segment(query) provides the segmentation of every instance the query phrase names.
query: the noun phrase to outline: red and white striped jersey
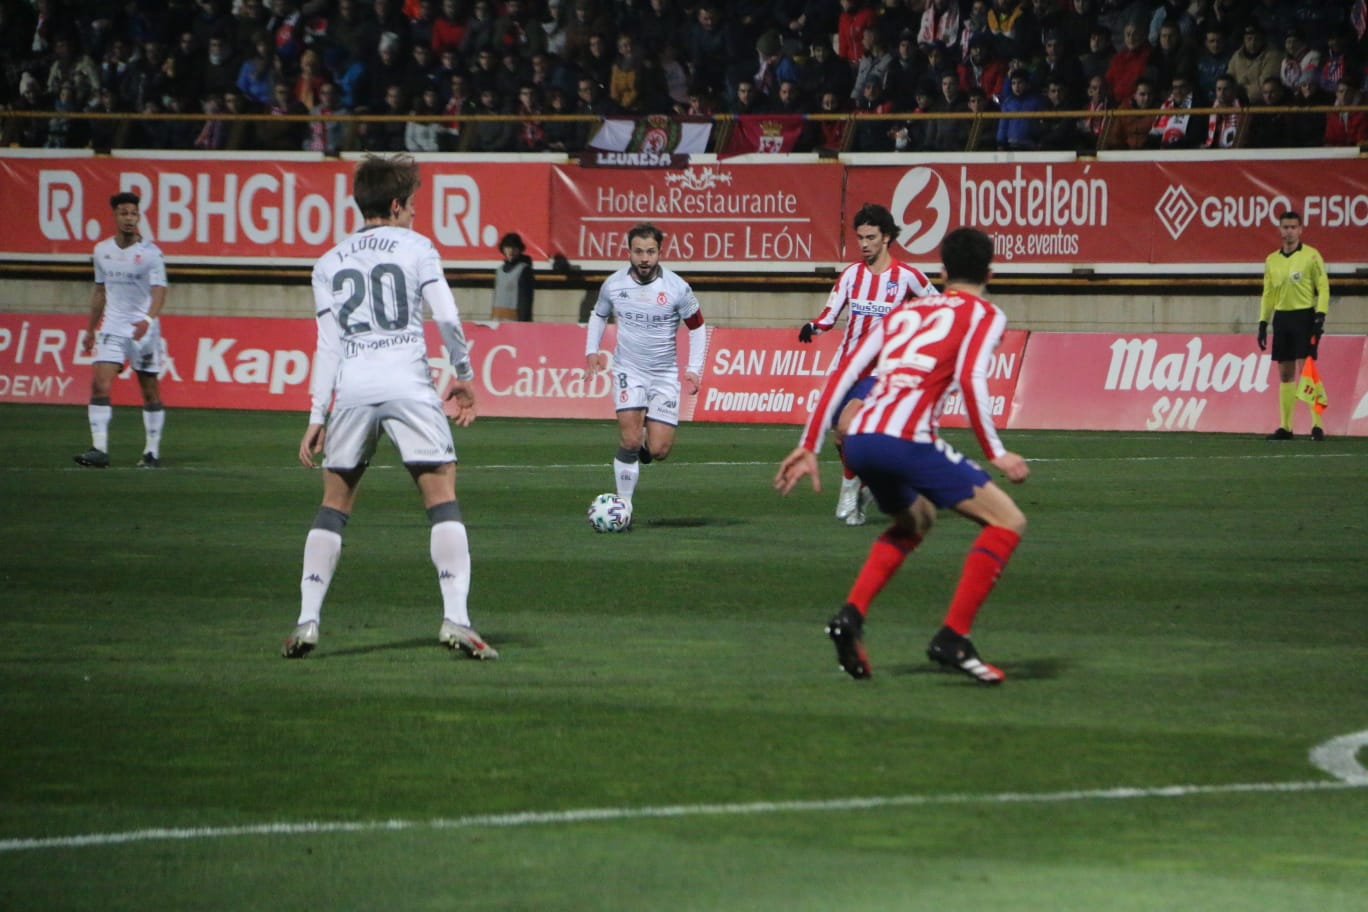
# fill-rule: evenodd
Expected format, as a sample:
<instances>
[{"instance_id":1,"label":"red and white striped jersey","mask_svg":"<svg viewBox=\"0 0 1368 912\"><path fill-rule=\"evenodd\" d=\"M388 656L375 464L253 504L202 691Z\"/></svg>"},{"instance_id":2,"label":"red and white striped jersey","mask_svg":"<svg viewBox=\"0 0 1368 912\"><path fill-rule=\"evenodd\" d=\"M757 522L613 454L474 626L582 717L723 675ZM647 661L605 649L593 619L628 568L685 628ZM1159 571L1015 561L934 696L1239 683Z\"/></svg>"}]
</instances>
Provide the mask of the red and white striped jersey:
<instances>
[{"instance_id":1,"label":"red and white striped jersey","mask_svg":"<svg viewBox=\"0 0 1368 912\"><path fill-rule=\"evenodd\" d=\"M850 309L844 337L837 354L837 360L855 348L873 325L909 297L919 297L936 294L935 287L922 272L893 259L886 271L873 273L861 262L850 265L841 274L830 293L823 309L812 323L818 333L831 330L847 305Z\"/></svg>"},{"instance_id":2,"label":"red and white striped jersey","mask_svg":"<svg viewBox=\"0 0 1368 912\"><path fill-rule=\"evenodd\" d=\"M833 414L848 389L872 367L877 383L852 422L847 434L879 433L924 443L936 441L940 417L950 394L957 389L962 394L971 427L989 461L1005 452L992 420L987 378L990 362L1006 328L1006 316L993 303L959 290L905 301L872 327L855 349L844 356L831 375L801 437L801 446L817 453Z\"/></svg>"}]
</instances>

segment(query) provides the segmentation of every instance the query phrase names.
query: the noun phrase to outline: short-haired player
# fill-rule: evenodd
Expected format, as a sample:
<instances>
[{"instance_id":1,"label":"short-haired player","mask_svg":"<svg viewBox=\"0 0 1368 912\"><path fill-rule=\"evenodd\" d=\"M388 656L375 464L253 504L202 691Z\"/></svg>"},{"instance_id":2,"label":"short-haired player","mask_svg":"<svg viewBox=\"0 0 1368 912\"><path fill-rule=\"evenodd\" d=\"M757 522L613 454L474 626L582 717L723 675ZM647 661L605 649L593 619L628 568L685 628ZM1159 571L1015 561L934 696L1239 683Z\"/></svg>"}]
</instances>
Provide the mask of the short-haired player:
<instances>
[{"instance_id":1,"label":"short-haired player","mask_svg":"<svg viewBox=\"0 0 1368 912\"><path fill-rule=\"evenodd\" d=\"M609 370L620 441L613 460L616 493L631 504L639 478L641 465L665 459L672 451L680 413L681 385L677 359L677 332L682 323L688 331L688 358L683 377L691 396L698 392L706 345L706 329L700 304L688 282L659 262L664 233L653 224L641 223L629 229L626 238L630 263L604 280L589 318L586 336L586 377ZM607 353L600 348L610 316L616 319L617 336L610 369Z\"/></svg>"},{"instance_id":2,"label":"short-haired player","mask_svg":"<svg viewBox=\"0 0 1368 912\"><path fill-rule=\"evenodd\" d=\"M78 465L105 469L110 464L108 440L113 411L110 397L114 380L127 364L136 375L142 397L145 441L138 467L152 469L160 467L160 444L165 421L159 378L164 366L159 318L166 301L168 281L162 250L140 234L140 198L132 192L119 192L109 198L116 233L94 247L94 285L91 293L89 321L81 346L82 354L93 358L88 420L92 443L89 449L73 458Z\"/></svg>"},{"instance_id":3,"label":"short-haired player","mask_svg":"<svg viewBox=\"0 0 1368 912\"><path fill-rule=\"evenodd\" d=\"M881 205L867 202L853 217L852 224L861 259L842 271L819 315L800 329L799 342L810 343L814 337L833 328L843 310L849 308L845 331L838 353L838 359L856 347L872 325L881 320L895 306L910 297L935 294L936 288L921 271L894 258L890 248L901 232L889 209ZM843 476L835 516L852 526L865 524L869 494L842 458ZM873 375L867 374L848 390L833 418L832 429L838 453L843 453L842 436L873 384Z\"/></svg>"},{"instance_id":4,"label":"short-haired player","mask_svg":"<svg viewBox=\"0 0 1368 912\"><path fill-rule=\"evenodd\" d=\"M847 353L830 376L797 447L782 461L773 483L786 495L803 476L810 476L814 490L820 490L816 455L827 424L847 390L875 364L875 385L850 423L845 439L845 460L872 492L879 507L893 521L876 540L843 605L826 627L842 668L855 679L869 677L871 668L863 643L863 627L870 603L932 528L938 509L952 509L982 527L968 554L942 627L929 643L926 653L933 662L959 670L985 685L1003 681L1002 671L982 661L969 638L972 623L1024 533L1027 519L1008 494L986 472L939 437L938 417L956 384L962 393L973 432L989 461L1013 483L1024 482L1030 472L1024 458L1004 448L992 423L987 377L992 355L1005 330L1005 315L983 297L994 247L989 236L974 228L958 228L943 240L944 289L940 294L903 301L869 331L854 350Z\"/></svg>"}]
</instances>

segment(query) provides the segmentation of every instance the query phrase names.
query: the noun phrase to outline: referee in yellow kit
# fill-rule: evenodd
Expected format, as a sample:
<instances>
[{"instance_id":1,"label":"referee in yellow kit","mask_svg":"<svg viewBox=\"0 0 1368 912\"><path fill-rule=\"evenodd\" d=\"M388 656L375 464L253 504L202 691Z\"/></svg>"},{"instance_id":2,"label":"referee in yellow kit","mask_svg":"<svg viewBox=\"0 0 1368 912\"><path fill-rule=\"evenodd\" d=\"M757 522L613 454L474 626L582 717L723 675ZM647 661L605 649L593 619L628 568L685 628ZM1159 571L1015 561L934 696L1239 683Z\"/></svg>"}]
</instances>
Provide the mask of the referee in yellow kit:
<instances>
[{"instance_id":1,"label":"referee in yellow kit","mask_svg":"<svg viewBox=\"0 0 1368 912\"><path fill-rule=\"evenodd\" d=\"M1297 395L1297 381L1307 357L1316 358L1329 303L1329 284L1323 259L1317 250L1300 242L1303 229L1300 213L1285 210L1277 217L1282 246L1266 258L1257 339L1260 350L1267 349L1269 324L1272 320L1272 360L1278 364L1280 426L1266 440L1292 440L1293 409ZM1312 407L1312 440L1325 440L1320 416Z\"/></svg>"}]
</instances>

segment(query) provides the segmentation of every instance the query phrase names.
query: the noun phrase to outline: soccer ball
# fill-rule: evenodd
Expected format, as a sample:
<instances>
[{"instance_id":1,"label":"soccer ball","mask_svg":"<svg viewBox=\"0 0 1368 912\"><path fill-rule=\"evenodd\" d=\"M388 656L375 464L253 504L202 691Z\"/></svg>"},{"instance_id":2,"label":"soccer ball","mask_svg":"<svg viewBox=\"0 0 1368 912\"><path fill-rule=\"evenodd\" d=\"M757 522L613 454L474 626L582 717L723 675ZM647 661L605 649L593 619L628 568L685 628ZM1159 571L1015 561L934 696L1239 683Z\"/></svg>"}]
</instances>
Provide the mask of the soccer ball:
<instances>
[{"instance_id":1,"label":"soccer ball","mask_svg":"<svg viewBox=\"0 0 1368 912\"><path fill-rule=\"evenodd\" d=\"M603 493L594 498L587 511L587 519L596 532L622 532L630 526L632 514L631 504L614 493Z\"/></svg>"}]
</instances>

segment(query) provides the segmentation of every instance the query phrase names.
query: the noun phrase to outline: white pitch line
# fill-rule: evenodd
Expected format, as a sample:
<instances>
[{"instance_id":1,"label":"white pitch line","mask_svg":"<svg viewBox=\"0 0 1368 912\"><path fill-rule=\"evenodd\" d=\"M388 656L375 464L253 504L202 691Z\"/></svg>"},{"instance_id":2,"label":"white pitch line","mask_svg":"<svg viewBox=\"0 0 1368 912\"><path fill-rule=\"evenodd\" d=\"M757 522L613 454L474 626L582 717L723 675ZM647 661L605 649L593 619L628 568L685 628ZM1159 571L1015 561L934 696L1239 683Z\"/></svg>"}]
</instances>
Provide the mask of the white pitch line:
<instances>
[{"instance_id":1,"label":"white pitch line","mask_svg":"<svg viewBox=\"0 0 1368 912\"><path fill-rule=\"evenodd\" d=\"M1101 462L1261 461L1296 460L1325 460L1339 458L1361 458L1359 453L1322 453L1282 454L1268 453L1264 454L1200 455L1061 457L1027 458L1029 464ZM468 472L570 470L602 471L608 462L561 464L485 464L466 462L457 465ZM240 466L216 465L178 466L163 467L162 472L197 473L210 473L251 471L300 472L299 466L279 465L248 470ZM692 460L672 457L669 464L681 467L732 467L777 466L779 460L725 461ZM10 466L0 468L3 473L33 473L54 471L52 467ZM145 475L146 470L130 466L116 466L98 471L110 473L127 471ZM376 463L368 467L372 471L390 471L402 469L402 465ZM60 472L91 474L91 469L73 465L54 469Z\"/></svg>"},{"instance_id":2,"label":"white pitch line","mask_svg":"<svg viewBox=\"0 0 1368 912\"><path fill-rule=\"evenodd\" d=\"M1357 760L1357 754L1368 745L1368 729L1335 738L1313 749L1310 753L1309 758L1313 765L1346 783L1362 786L1368 784L1368 770Z\"/></svg>"},{"instance_id":3,"label":"white pitch line","mask_svg":"<svg viewBox=\"0 0 1368 912\"><path fill-rule=\"evenodd\" d=\"M55 837L24 838L0 840L0 854L27 851L113 846L141 842L207 840L246 836L286 836L429 830L488 829L574 824L592 822L713 816L737 816L785 813L818 813L941 805L977 805L1042 804L1097 800L1108 801L1250 793L1290 793L1352 789L1368 785L1365 781L1313 781L1211 785L1179 785L1143 788L1120 787L1104 789L1051 792L882 796L820 800L573 809L562 811L536 811L416 820L282 822L225 827L161 828Z\"/></svg>"}]
</instances>

